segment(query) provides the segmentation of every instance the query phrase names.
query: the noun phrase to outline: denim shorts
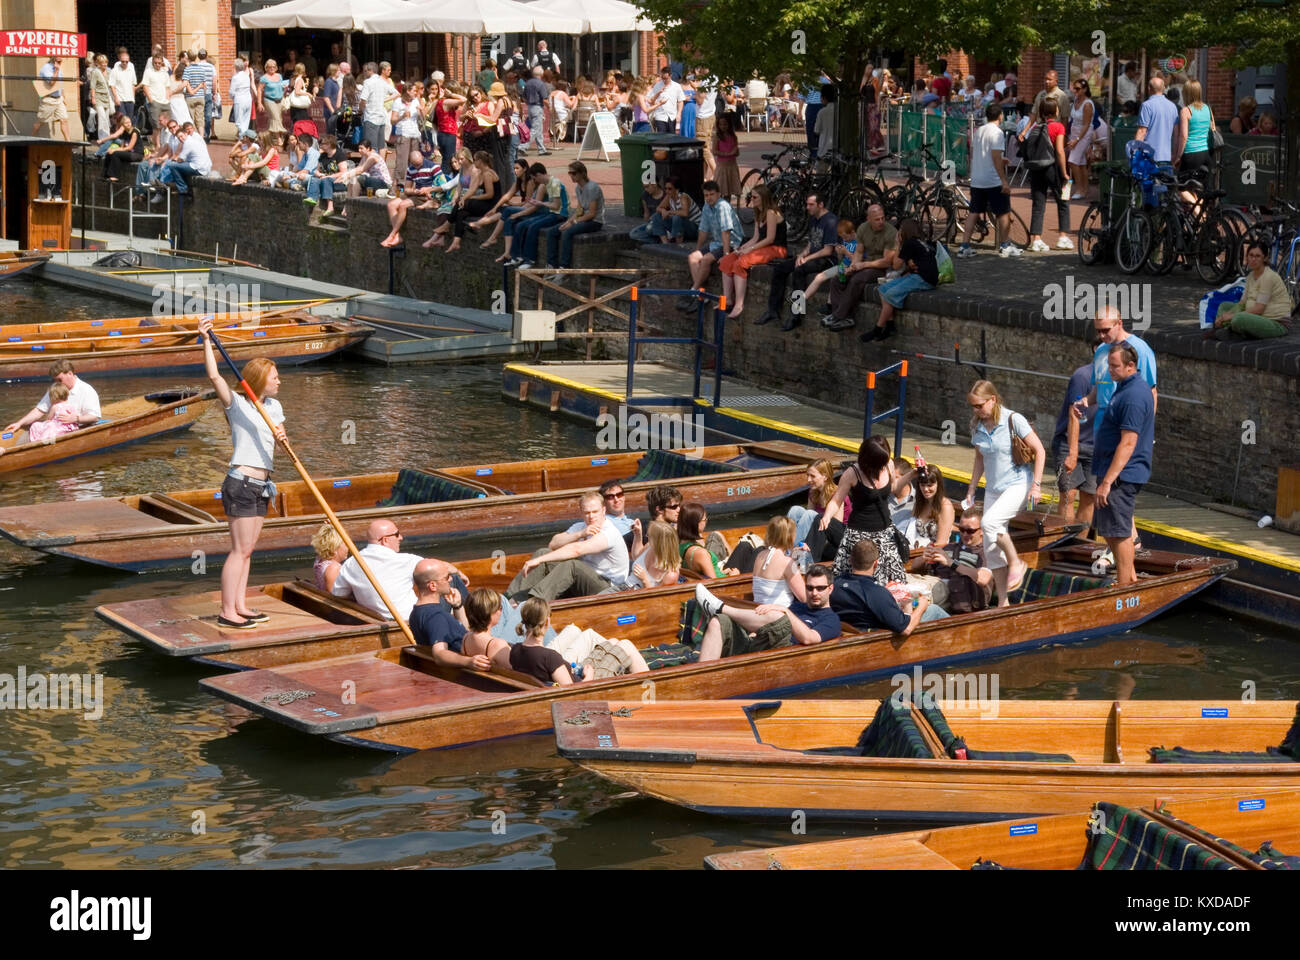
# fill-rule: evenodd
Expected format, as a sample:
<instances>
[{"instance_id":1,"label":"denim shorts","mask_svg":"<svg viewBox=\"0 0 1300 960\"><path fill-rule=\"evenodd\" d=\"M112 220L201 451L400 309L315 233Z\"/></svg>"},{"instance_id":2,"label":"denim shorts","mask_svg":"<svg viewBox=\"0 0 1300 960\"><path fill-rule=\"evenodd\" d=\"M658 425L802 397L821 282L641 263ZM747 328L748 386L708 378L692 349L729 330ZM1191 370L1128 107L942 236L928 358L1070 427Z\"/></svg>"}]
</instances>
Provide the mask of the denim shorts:
<instances>
[{"instance_id":1,"label":"denim shorts","mask_svg":"<svg viewBox=\"0 0 1300 960\"><path fill-rule=\"evenodd\" d=\"M265 517L268 509L268 484L251 477L244 476L238 478L227 474L221 489L221 498L224 511L228 518Z\"/></svg>"},{"instance_id":2,"label":"denim shorts","mask_svg":"<svg viewBox=\"0 0 1300 960\"><path fill-rule=\"evenodd\" d=\"M712 255L716 260L720 260L724 255L724 250L721 242L709 242L706 252Z\"/></svg>"},{"instance_id":3,"label":"denim shorts","mask_svg":"<svg viewBox=\"0 0 1300 960\"><path fill-rule=\"evenodd\" d=\"M881 298L896 308L902 308L907 296L914 291L933 289L933 286L926 281L917 273L909 273L880 284L878 290Z\"/></svg>"},{"instance_id":4,"label":"denim shorts","mask_svg":"<svg viewBox=\"0 0 1300 960\"><path fill-rule=\"evenodd\" d=\"M1107 507L1098 502L1094 509L1093 522L1097 535L1105 539L1124 539L1130 537L1132 533L1136 496L1144 485L1117 479L1107 497Z\"/></svg>"}]
</instances>

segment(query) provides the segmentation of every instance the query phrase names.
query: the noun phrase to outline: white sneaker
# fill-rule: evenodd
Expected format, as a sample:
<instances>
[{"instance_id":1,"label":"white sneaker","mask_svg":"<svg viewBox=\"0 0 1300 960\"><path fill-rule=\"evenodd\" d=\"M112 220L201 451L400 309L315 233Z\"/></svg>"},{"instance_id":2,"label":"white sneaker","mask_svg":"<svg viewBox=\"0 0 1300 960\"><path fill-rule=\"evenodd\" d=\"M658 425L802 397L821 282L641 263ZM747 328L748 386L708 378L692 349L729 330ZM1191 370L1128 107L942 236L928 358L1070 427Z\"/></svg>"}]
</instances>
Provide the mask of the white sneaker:
<instances>
[{"instance_id":1,"label":"white sneaker","mask_svg":"<svg viewBox=\"0 0 1300 960\"><path fill-rule=\"evenodd\" d=\"M1027 249L1031 252L1042 253L1050 252L1051 248L1044 242L1040 238L1033 241Z\"/></svg>"},{"instance_id":2,"label":"white sneaker","mask_svg":"<svg viewBox=\"0 0 1300 960\"><path fill-rule=\"evenodd\" d=\"M1060 250L1074 250L1074 245L1070 239L1066 236L1062 235L1057 239L1056 248Z\"/></svg>"},{"instance_id":3,"label":"white sneaker","mask_svg":"<svg viewBox=\"0 0 1300 960\"><path fill-rule=\"evenodd\" d=\"M967 244L963 244L959 249L956 255L957 257L962 259L974 257L976 255L971 246Z\"/></svg>"},{"instance_id":4,"label":"white sneaker","mask_svg":"<svg viewBox=\"0 0 1300 960\"><path fill-rule=\"evenodd\" d=\"M1023 249L1012 243L1008 242L1002 245L999 250L999 256L1003 258L1020 257L1023 255Z\"/></svg>"},{"instance_id":5,"label":"white sneaker","mask_svg":"<svg viewBox=\"0 0 1300 960\"><path fill-rule=\"evenodd\" d=\"M695 586L695 597L697 604L711 617L716 617L722 610L723 602L709 591L701 582Z\"/></svg>"}]
</instances>

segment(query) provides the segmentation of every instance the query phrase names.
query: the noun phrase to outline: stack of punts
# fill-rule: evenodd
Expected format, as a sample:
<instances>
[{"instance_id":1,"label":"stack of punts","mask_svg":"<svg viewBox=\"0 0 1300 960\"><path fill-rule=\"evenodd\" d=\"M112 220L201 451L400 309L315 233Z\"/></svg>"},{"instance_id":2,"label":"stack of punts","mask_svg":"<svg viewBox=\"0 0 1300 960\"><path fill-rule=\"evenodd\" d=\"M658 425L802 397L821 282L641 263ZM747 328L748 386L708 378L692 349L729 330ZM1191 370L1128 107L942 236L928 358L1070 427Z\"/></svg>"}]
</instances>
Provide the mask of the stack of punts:
<instances>
[{"instance_id":1,"label":"stack of punts","mask_svg":"<svg viewBox=\"0 0 1300 960\"><path fill-rule=\"evenodd\" d=\"M705 866L718 870L839 869L963 870L968 869L1127 870L1298 869L1300 859L1300 791L1157 803L1136 810L1110 801L1096 802L1090 812L934 829L717 854L705 858Z\"/></svg>"},{"instance_id":2,"label":"stack of punts","mask_svg":"<svg viewBox=\"0 0 1300 960\"><path fill-rule=\"evenodd\" d=\"M553 707L558 752L612 782L693 810L726 815L788 818L796 809L821 818L961 822L1078 812L1099 796L1124 806L1140 806L1158 797L1182 802L1239 793L1257 796L1300 788L1300 731L1294 702L977 700L969 689L962 700L912 700L896 695L884 700L830 701L633 702L572 698Z\"/></svg>"},{"instance_id":3,"label":"stack of punts","mask_svg":"<svg viewBox=\"0 0 1300 960\"><path fill-rule=\"evenodd\" d=\"M47 379L51 360L70 359L80 375L191 374L203 372L203 349L197 330L200 315L176 317L137 317L13 324L0 326L0 381L26 381ZM327 357L360 343L373 333L373 328L355 321L317 316L305 311L267 314L256 310L218 315L215 329L237 364L261 355L284 365L302 364Z\"/></svg>"},{"instance_id":4,"label":"stack of punts","mask_svg":"<svg viewBox=\"0 0 1300 960\"><path fill-rule=\"evenodd\" d=\"M1089 541L1020 551L1031 569L1010 606L923 623L905 640L887 631L854 632L850 627L839 640L808 646L792 646L701 663L689 657L652 671L559 687L531 686L480 676L473 687L446 677L421 648L404 647L204 679L201 684L214 694L302 731L358 746L401 752L450 747L500 737L544 731L552 727L551 708L602 697L613 700L652 698L665 701L781 694L889 674L918 663L943 663L1001 655L1052 643L1099 637L1129 629L1169 609L1218 580L1236 566L1230 561L1151 551L1138 562L1145 576L1133 585L1118 587L1072 571L1088 571L1094 547ZM660 647L681 646L675 633L660 636ZM354 684L346 703L341 692L344 678ZM609 603L628 602L617 594Z\"/></svg>"},{"instance_id":5,"label":"stack of punts","mask_svg":"<svg viewBox=\"0 0 1300 960\"><path fill-rule=\"evenodd\" d=\"M302 580L266 584L249 592L248 604L267 613L270 619L256 630L226 630L216 624L220 603L219 592L141 599L102 605L95 610L96 616L156 651L226 669L250 669L293 664L401 646L405 637L392 621L349 600L326 594ZM553 608L553 619L562 625L572 622L606 636L616 636L636 642L654 643L677 628L681 603L691 597L698 575L688 570L682 574L690 583L558 601ZM455 561L456 568L475 586L504 591L529 556L528 552ZM1062 527L1044 523L1051 518L1026 513L1012 522L1023 529L1013 535L1024 549L1037 549L1039 545L1060 538ZM750 575L707 580L718 595L742 601L752 595ZM740 527L717 531L731 544L748 534L762 536L764 527Z\"/></svg>"},{"instance_id":6,"label":"stack of punts","mask_svg":"<svg viewBox=\"0 0 1300 960\"><path fill-rule=\"evenodd\" d=\"M669 481L681 491L684 501L700 501L712 515L741 513L770 506L806 487L806 466L819 459L844 460L844 453L780 441L630 453L399 471L319 479L316 484L340 519L359 536L370 521L381 518L395 522L411 547L425 541L495 536L503 539L553 532L577 517L576 496L608 479L625 478L628 513L644 513L646 492ZM195 550L203 550L209 564L224 558L229 548L229 528L220 509L219 487L0 508L0 534L23 546L54 555L136 572L189 567ZM259 539L255 560L311 555L310 539L325 519L304 481L279 482Z\"/></svg>"},{"instance_id":7,"label":"stack of punts","mask_svg":"<svg viewBox=\"0 0 1300 960\"><path fill-rule=\"evenodd\" d=\"M0 252L0 282L42 265L51 258L51 254L41 250L32 249L26 250Z\"/></svg>"},{"instance_id":8,"label":"stack of punts","mask_svg":"<svg viewBox=\"0 0 1300 960\"><path fill-rule=\"evenodd\" d=\"M181 389L152 393L102 405L100 422L38 442L24 441L25 430L0 434L0 474L49 464L88 454L98 453L126 444L189 428L203 415L215 400L215 392L210 389Z\"/></svg>"}]
</instances>

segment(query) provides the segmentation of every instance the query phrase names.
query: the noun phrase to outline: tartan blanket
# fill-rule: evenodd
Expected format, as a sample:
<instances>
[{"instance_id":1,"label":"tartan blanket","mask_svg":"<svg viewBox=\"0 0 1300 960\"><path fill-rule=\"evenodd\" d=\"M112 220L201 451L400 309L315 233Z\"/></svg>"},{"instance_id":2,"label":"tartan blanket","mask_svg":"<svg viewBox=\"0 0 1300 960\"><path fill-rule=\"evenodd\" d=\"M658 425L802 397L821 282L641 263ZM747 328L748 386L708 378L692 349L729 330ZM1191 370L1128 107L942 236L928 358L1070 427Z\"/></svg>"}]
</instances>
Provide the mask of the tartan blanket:
<instances>
[{"instance_id":1,"label":"tartan blanket","mask_svg":"<svg viewBox=\"0 0 1300 960\"><path fill-rule=\"evenodd\" d=\"M377 506L386 507L433 503L486 497L485 493L473 487L414 469L404 468L399 471L397 480L387 498L378 501Z\"/></svg>"},{"instance_id":2,"label":"tartan blanket","mask_svg":"<svg viewBox=\"0 0 1300 960\"><path fill-rule=\"evenodd\" d=\"M679 643L663 643L639 651L652 671L665 667L674 666L697 661L699 657L699 651L685 644Z\"/></svg>"},{"instance_id":3,"label":"tartan blanket","mask_svg":"<svg viewBox=\"0 0 1300 960\"><path fill-rule=\"evenodd\" d=\"M1107 870L1236 870L1236 866L1200 844L1188 839L1170 828L1137 811L1110 802L1100 802L1094 805L1094 820L1089 829L1089 840L1083 863L1084 869Z\"/></svg>"},{"instance_id":4,"label":"tartan blanket","mask_svg":"<svg viewBox=\"0 0 1300 960\"><path fill-rule=\"evenodd\" d=\"M710 618L693 598L681 603L679 614L679 623L678 642L698 650L701 644Z\"/></svg>"},{"instance_id":5,"label":"tartan blanket","mask_svg":"<svg viewBox=\"0 0 1300 960\"><path fill-rule=\"evenodd\" d=\"M1267 869L1287 870L1300 869L1300 856L1288 856L1276 850L1268 840L1263 844L1258 852L1252 852L1227 839L1215 835L1189 822L1171 816L1171 819L1185 829L1199 836L1205 837L1224 846L1240 855L1257 863Z\"/></svg>"},{"instance_id":6,"label":"tartan blanket","mask_svg":"<svg viewBox=\"0 0 1300 960\"><path fill-rule=\"evenodd\" d=\"M871 723L860 735L857 746L861 756L879 758L900 758L933 759L932 754L914 720L907 704L898 705L893 698L886 698L881 703Z\"/></svg>"},{"instance_id":7,"label":"tartan blanket","mask_svg":"<svg viewBox=\"0 0 1300 960\"><path fill-rule=\"evenodd\" d=\"M1010 603L1022 603L1069 594L1099 587L1104 583L1102 579L1030 569L1019 586L1010 592Z\"/></svg>"},{"instance_id":8,"label":"tartan blanket","mask_svg":"<svg viewBox=\"0 0 1300 960\"><path fill-rule=\"evenodd\" d=\"M732 464L697 458L689 458L682 454L668 450L649 450L639 461L636 473L631 477L625 478L624 482L656 481L726 473L742 472L740 467Z\"/></svg>"}]
</instances>

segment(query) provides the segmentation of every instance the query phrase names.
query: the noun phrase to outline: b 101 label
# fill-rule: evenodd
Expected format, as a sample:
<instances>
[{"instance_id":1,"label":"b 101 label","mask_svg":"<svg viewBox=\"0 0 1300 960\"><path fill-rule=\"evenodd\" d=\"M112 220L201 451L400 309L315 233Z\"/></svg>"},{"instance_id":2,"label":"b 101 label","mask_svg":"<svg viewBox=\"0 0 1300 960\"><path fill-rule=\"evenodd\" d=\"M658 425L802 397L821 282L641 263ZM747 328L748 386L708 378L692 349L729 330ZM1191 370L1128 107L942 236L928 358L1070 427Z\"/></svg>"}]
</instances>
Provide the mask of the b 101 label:
<instances>
[{"instance_id":1,"label":"b 101 label","mask_svg":"<svg viewBox=\"0 0 1300 960\"><path fill-rule=\"evenodd\" d=\"M1265 809L1266 803L1264 798L1254 798L1256 799L1241 800L1238 804L1239 811L1248 811L1261 810Z\"/></svg>"},{"instance_id":2,"label":"b 101 label","mask_svg":"<svg viewBox=\"0 0 1300 960\"><path fill-rule=\"evenodd\" d=\"M1202 718L1227 718L1229 715L1229 709L1225 707L1221 708L1214 708L1202 707L1201 712Z\"/></svg>"},{"instance_id":3,"label":"b 101 label","mask_svg":"<svg viewBox=\"0 0 1300 960\"><path fill-rule=\"evenodd\" d=\"M1010 826L1009 831L1010 836L1032 835L1038 833L1038 826L1035 822L1031 824L1019 824Z\"/></svg>"},{"instance_id":4,"label":"b 101 label","mask_svg":"<svg viewBox=\"0 0 1300 960\"><path fill-rule=\"evenodd\" d=\"M1140 604L1141 597L1137 595L1124 598L1117 597L1115 601L1115 607L1116 611L1121 611L1125 609L1132 609L1137 608Z\"/></svg>"}]
</instances>

